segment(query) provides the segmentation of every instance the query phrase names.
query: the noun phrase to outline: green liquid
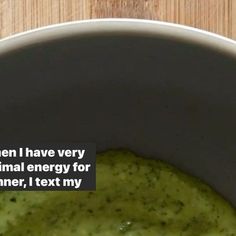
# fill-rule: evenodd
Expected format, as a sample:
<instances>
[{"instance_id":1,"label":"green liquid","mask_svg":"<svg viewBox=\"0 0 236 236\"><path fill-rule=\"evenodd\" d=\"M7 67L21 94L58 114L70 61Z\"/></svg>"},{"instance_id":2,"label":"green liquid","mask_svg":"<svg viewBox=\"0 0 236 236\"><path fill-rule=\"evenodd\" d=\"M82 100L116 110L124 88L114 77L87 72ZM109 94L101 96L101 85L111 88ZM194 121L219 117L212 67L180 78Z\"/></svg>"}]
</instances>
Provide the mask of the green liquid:
<instances>
[{"instance_id":1,"label":"green liquid","mask_svg":"<svg viewBox=\"0 0 236 236\"><path fill-rule=\"evenodd\" d=\"M162 162L140 158L129 152L123 151L109 151L97 156L97 191L91 192L0 192L0 235L7 236L72 236L76 235L83 236L117 236L121 235L132 236L217 236L236 236L236 212L231 206L209 187L195 179Z\"/></svg>"}]
</instances>

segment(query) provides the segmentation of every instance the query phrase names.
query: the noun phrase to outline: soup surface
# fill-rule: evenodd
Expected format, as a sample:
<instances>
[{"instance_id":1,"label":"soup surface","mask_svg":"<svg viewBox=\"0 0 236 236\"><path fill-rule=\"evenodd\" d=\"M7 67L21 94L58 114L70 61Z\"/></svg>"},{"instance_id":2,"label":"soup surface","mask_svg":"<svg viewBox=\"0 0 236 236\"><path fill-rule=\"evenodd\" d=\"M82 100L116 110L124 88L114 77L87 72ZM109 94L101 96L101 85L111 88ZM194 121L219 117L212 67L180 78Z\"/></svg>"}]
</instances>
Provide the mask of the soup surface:
<instances>
[{"instance_id":1,"label":"soup surface","mask_svg":"<svg viewBox=\"0 0 236 236\"><path fill-rule=\"evenodd\" d=\"M83 236L118 236L122 235L129 236L201 236L236 236L236 212L231 206L210 188L196 179L184 174L176 169L162 162L138 157L127 151L110 151L97 155L97 190L93 192L19 192L0 192L0 236L72 236L76 235Z\"/></svg>"}]
</instances>

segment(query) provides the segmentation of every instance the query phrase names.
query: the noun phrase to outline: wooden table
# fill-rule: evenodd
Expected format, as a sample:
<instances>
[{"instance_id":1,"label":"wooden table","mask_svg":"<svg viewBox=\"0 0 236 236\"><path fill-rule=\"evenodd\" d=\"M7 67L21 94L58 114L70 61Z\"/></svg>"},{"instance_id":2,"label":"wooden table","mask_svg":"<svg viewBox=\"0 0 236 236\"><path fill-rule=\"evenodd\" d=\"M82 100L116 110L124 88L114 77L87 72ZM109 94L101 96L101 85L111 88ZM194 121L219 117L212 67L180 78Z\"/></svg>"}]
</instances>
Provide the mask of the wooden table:
<instances>
[{"instance_id":1,"label":"wooden table","mask_svg":"<svg viewBox=\"0 0 236 236\"><path fill-rule=\"evenodd\" d=\"M236 39L236 0L0 0L0 38L31 29L51 24L62 22L85 19L95 18L118 17L142 18L159 20L184 24L207 30L213 32L232 38Z\"/></svg>"}]
</instances>

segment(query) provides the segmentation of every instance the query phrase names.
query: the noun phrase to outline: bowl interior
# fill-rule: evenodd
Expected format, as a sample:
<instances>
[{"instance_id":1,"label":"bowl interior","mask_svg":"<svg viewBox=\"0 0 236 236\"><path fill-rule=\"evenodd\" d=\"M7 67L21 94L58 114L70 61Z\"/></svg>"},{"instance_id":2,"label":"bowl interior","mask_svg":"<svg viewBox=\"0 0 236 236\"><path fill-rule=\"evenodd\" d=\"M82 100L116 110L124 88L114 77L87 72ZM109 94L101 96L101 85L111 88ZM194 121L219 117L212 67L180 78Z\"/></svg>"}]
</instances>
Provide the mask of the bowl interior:
<instances>
[{"instance_id":1,"label":"bowl interior","mask_svg":"<svg viewBox=\"0 0 236 236\"><path fill-rule=\"evenodd\" d=\"M97 33L81 37L73 37L32 45L4 55L0 57L0 141L13 143L24 142L28 143L49 142L96 142L98 151L113 148L127 148L145 156L162 159L204 180L222 194L236 206L235 170L236 164L236 105L236 60L227 55L206 47L165 37L124 34L101 34Z\"/></svg>"}]
</instances>

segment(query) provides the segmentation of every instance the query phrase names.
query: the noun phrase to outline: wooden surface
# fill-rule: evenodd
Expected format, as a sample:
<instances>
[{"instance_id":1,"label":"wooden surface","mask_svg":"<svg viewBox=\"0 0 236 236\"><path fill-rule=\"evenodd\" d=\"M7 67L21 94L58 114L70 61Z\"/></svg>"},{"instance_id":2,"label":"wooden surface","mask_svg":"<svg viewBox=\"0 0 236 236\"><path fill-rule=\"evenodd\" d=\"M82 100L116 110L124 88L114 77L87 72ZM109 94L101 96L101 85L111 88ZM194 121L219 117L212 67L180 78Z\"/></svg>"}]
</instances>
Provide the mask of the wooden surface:
<instances>
[{"instance_id":1,"label":"wooden surface","mask_svg":"<svg viewBox=\"0 0 236 236\"><path fill-rule=\"evenodd\" d=\"M213 32L232 38L236 39L236 0L0 0L0 38L2 38L16 33L43 26L56 23L68 21L95 18L118 17L142 18L159 20L184 24L207 30Z\"/></svg>"}]
</instances>

